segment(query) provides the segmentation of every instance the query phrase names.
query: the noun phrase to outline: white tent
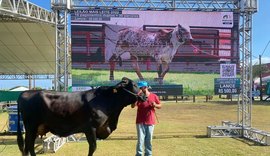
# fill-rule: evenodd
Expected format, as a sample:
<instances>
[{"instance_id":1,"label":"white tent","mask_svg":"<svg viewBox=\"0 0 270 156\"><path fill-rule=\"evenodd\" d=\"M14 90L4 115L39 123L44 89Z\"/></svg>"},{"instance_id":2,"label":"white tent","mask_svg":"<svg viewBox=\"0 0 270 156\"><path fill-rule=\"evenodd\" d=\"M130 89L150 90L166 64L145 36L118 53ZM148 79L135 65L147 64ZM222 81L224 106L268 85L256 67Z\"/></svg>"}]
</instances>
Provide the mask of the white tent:
<instances>
[{"instance_id":1,"label":"white tent","mask_svg":"<svg viewBox=\"0 0 270 156\"><path fill-rule=\"evenodd\" d=\"M12 88L8 91L22 91L29 90L29 88L24 86L17 86Z\"/></svg>"}]
</instances>

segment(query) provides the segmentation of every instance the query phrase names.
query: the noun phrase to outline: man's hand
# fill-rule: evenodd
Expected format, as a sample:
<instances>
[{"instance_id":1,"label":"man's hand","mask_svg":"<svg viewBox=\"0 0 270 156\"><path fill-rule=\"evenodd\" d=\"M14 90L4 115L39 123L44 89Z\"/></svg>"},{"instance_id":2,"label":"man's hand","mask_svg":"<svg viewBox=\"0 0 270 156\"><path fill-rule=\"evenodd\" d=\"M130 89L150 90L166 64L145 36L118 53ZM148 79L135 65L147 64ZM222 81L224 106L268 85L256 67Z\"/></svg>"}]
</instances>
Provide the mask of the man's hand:
<instances>
[{"instance_id":1,"label":"man's hand","mask_svg":"<svg viewBox=\"0 0 270 156\"><path fill-rule=\"evenodd\" d=\"M152 102L152 107L156 108L154 107L156 107L156 103L154 102Z\"/></svg>"},{"instance_id":2,"label":"man's hand","mask_svg":"<svg viewBox=\"0 0 270 156\"><path fill-rule=\"evenodd\" d=\"M154 102L152 102L152 107L159 109L161 108L161 104L158 104Z\"/></svg>"}]
</instances>

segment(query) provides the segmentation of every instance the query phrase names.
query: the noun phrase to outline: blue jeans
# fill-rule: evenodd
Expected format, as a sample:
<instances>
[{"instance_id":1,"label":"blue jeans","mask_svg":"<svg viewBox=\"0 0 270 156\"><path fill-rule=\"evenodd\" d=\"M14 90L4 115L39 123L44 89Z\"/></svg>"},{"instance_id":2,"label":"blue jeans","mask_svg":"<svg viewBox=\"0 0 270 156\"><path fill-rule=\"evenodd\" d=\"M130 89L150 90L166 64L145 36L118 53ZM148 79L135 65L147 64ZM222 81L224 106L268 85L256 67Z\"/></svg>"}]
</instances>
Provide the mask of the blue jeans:
<instances>
[{"instance_id":1,"label":"blue jeans","mask_svg":"<svg viewBox=\"0 0 270 156\"><path fill-rule=\"evenodd\" d=\"M136 123L137 133L137 137L138 137L136 149L136 156L142 156L143 154L143 146L145 146L145 156L152 156L152 138L154 129L154 125L137 124Z\"/></svg>"}]
</instances>

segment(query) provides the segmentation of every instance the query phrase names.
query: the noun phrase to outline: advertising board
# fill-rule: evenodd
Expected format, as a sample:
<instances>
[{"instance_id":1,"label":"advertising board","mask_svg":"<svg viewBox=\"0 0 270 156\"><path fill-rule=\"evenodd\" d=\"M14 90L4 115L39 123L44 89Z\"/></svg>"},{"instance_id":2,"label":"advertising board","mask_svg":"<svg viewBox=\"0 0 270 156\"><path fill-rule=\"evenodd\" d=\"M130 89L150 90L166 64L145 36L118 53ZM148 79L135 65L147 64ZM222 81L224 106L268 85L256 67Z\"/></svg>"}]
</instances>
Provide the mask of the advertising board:
<instances>
[{"instance_id":1,"label":"advertising board","mask_svg":"<svg viewBox=\"0 0 270 156\"><path fill-rule=\"evenodd\" d=\"M215 89L215 94L239 94L240 92L240 87L241 89L240 82L240 78L217 78L213 81L215 81L215 86L214 91Z\"/></svg>"},{"instance_id":2,"label":"advertising board","mask_svg":"<svg viewBox=\"0 0 270 156\"><path fill-rule=\"evenodd\" d=\"M181 85L152 85L150 89L150 91L158 95L159 96L178 96L183 95L183 86Z\"/></svg>"}]
</instances>

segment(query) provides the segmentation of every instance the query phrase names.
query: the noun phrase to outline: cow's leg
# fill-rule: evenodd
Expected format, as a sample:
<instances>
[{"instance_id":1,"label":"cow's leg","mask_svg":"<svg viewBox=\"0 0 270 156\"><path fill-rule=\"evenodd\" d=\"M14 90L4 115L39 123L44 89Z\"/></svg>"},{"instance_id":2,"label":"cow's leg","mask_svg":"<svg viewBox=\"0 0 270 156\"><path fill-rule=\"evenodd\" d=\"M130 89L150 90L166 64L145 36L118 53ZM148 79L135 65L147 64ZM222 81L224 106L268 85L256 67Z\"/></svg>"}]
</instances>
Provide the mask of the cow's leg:
<instances>
[{"instance_id":1,"label":"cow's leg","mask_svg":"<svg viewBox=\"0 0 270 156\"><path fill-rule=\"evenodd\" d=\"M162 64L164 66L162 67L164 69L164 71L162 71L162 73L161 73L160 78L163 79L165 77L166 74L169 71L169 66L168 63L164 62ZM164 68L163 67L164 67Z\"/></svg>"},{"instance_id":2,"label":"cow's leg","mask_svg":"<svg viewBox=\"0 0 270 156\"><path fill-rule=\"evenodd\" d=\"M138 62L138 58L135 56L131 56L132 64L132 66L135 71L137 75L140 80L144 80L144 79L141 73Z\"/></svg>"},{"instance_id":3,"label":"cow's leg","mask_svg":"<svg viewBox=\"0 0 270 156\"><path fill-rule=\"evenodd\" d=\"M86 132L85 130L85 134L89 145L89 149L88 156L93 156L94 151L95 153L96 147L96 128L89 128L89 130L88 128Z\"/></svg>"},{"instance_id":4,"label":"cow's leg","mask_svg":"<svg viewBox=\"0 0 270 156\"><path fill-rule=\"evenodd\" d=\"M37 125L36 127L34 126L32 127L26 127L25 142L25 144L24 155L28 155L29 151L30 153L31 156L36 156L34 148L35 141L37 132Z\"/></svg>"},{"instance_id":5,"label":"cow's leg","mask_svg":"<svg viewBox=\"0 0 270 156\"><path fill-rule=\"evenodd\" d=\"M158 78L160 78L162 73L162 64L157 64L158 70L157 68L158 74Z\"/></svg>"},{"instance_id":6,"label":"cow's leg","mask_svg":"<svg viewBox=\"0 0 270 156\"><path fill-rule=\"evenodd\" d=\"M114 53L113 55L110 59L109 61L110 69L110 75L109 80L114 80L114 76L115 64L116 57Z\"/></svg>"},{"instance_id":7,"label":"cow's leg","mask_svg":"<svg viewBox=\"0 0 270 156\"><path fill-rule=\"evenodd\" d=\"M163 84L163 80L166 74L169 70L169 66L168 63L164 62L163 63L158 65L158 78L159 84Z\"/></svg>"}]
</instances>

